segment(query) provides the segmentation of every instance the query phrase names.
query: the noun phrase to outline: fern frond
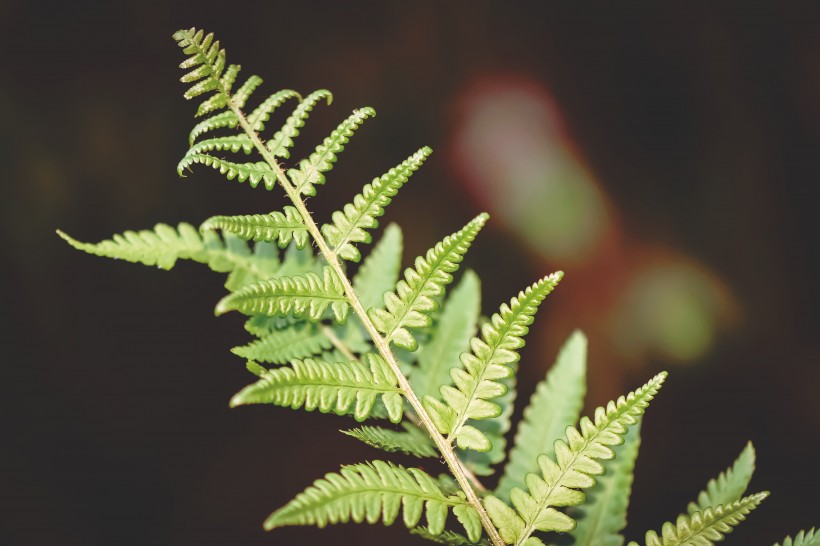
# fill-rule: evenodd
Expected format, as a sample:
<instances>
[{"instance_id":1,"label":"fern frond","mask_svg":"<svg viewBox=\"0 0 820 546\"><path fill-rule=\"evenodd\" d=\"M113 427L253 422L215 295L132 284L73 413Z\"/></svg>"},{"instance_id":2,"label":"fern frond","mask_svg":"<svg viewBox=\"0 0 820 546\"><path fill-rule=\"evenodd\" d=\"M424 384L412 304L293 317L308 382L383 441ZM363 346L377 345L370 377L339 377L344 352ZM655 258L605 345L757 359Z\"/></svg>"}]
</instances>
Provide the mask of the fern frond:
<instances>
[{"instance_id":1,"label":"fern frond","mask_svg":"<svg viewBox=\"0 0 820 546\"><path fill-rule=\"evenodd\" d=\"M477 330L480 313L481 291L479 278L473 271L467 270L444 303L434 331L430 340L419 353L417 367L412 369L410 379L414 391L419 398L436 393L440 386L449 382L451 368L458 365L458 358L461 353L469 349L470 340Z\"/></svg>"},{"instance_id":2,"label":"fern frond","mask_svg":"<svg viewBox=\"0 0 820 546\"><path fill-rule=\"evenodd\" d=\"M524 345L523 338L526 334L539 305L561 280L563 273L559 272L543 278L511 300L509 306L504 304L482 328L482 339L474 338L470 342L471 352L461 353L461 367L452 369L450 373L456 387L445 385L439 390L446 404L430 396L425 397L424 404L442 434L447 434L450 441L455 440L460 448L486 452L492 447L486 436L474 427L465 424L468 419L486 419L498 416L502 408L489 400L504 395L507 389L499 381L511 375L513 370L509 365L518 361L519 356L516 350Z\"/></svg>"},{"instance_id":3,"label":"fern frond","mask_svg":"<svg viewBox=\"0 0 820 546\"><path fill-rule=\"evenodd\" d=\"M721 505L726 505L742 497L747 488L755 469L755 450L751 443L748 443L731 467L720 473L718 477L709 481L705 490L701 491L697 498L697 502L690 502L687 508L689 514L702 511L709 507L715 507Z\"/></svg>"},{"instance_id":4,"label":"fern frond","mask_svg":"<svg viewBox=\"0 0 820 546\"><path fill-rule=\"evenodd\" d=\"M429 457L437 457L439 454L429 435L415 425L408 423L403 423L404 432L371 426L364 426L354 429L340 431L345 434L353 437L371 446L389 452L400 452L422 458Z\"/></svg>"},{"instance_id":5,"label":"fern frond","mask_svg":"<svg viewBox=\"0 0 820 546\"><path fill-rule=\"evenodd\" d=\"M801 531L792 539L790 536L784 539L782 546L820 546L820 532L813 528L808 531ZM779 543L774 546L780 546Z\"/></svg>"},{"instance_id":6,"label":"fern frond","mask_svg":"<svg viewBox=\"0 0 820 546\"><path fill-rule=\"evenodd\" d=\"M226 59L225 50L220 48L218 41L214 41L213 33L205 35L203 31L193 28L177 31L173 36L185 54L191 56L180 64L181 69L193 69L181 77L180 81L193 84L184 94L185 99L190 99L211 92L215 93L199 106L197 116L225 107L227 103L228 94L239 70L238 65L232 65L220 79L225 69Z\"/></svg>"},{"instance_id":7,"label":"fern frond","mask_svg":"<svg viewBox=\"0 0 820 546\"><path fill-rule=\"evenodd\" d=\"M372 229L378 226L377 218L384 214L384 209L408 179L423 163L433 151L428 147L424 147L396 167L391 169L379 178L374 179L372 183L365 185L361 193L355 196L352 203L346 204L342 210L334 212L332 216L333 223L323 225L321 229L334 254L345 260L358 262L362 256L353 243L371 243L371 236L366 230Z\"/></svg>"},{"instance_id":8,"label":"fern frond","mask_svg":"<svg viewBox=\"0 0 820 546\"><path fill-rule=\"evenodd\" d=\"M614 449L615 456L605 464L605 474L597 479L596 485L588 491L586 502L568 514L576 520L577 526L569 533L574 539L573 546L622 546L625 538L620 534L626 526L628 509L633 479L633 474L640 444L640 423L629 428L624 438L624 443Z\"/></svg>"},{"instance_id":9,"label":"fern frond","mask_svg":"<svg viewBox=\"0 0 820 546\"><path fill-rule=\"evenodd\" d=\"M189 135L189 146L193 146L198 137L207 132L222 128L235 128L238 124L238 119L233 111L227 110L214 115L196 124Z\"/></svg>"},{"instance_id":10,"label":"fern frond","mask_svg":"<svg viewBox=\"0 0 820 546\"><path fill-rule=\"evenodd\" d=\"M444 287L452 281L451 273L457 270L462 259L477 234L488 218L488 214L481 214L469 223L461 230L447 237L427 252L426 256L416 258L414 269L406 268L404 279L399 281L394 292L384 294L385 309L373 308L368 311L368 315L380 333L384 334L387 341L393 343L398 347L413 351L417 349L419 343L408 330L412 328L423 328L429 326L430 320L428 314L436 309L438 305L435 299L444 292Z\"/></svg>"},{"instance_id":11,"label":"fern frond","mask_svg":"<svg viewBox=\"0 0 820 546\"><path fill-rule=\"evenodd\" d=\"M248 180L251 187L255 188L260 182L264 182L266 188L270 190L275 186L277 178L275 174L267 163L263 162L257 162L237 163L218 158L211 155L202 153L198 154L186 155L179 163L177 169L181 176L184 170L194 164L200 164L211 167L217 170L229 180L237 179L241 183Z\"/></svg>"},{"instance_id":12,"label":"fern frond","mask_svg":"<svg viewBox=\"0 0 820 546\"><path fill-rule=\"evenodd\" d=\"M545 379L538 384L516 432L514 447L510 451L509 460L495 494L506 501L513 487L524 488L526 475L538 470L537 459L538 455L545 454L550 457L554 456L553 445L556 439L560 438L567 427L577 422L582 408L585 391L587 340L583 333L575 331L563 345L553 366Z\"/></svg>"},{"instance_id":13,"label":"fern frond","mask_svg":"<svg viewBox=\"0 0 820 546\"><path fill-rule=\"evenodd\" d=\"M345 321L348 310L348 301L341 282L335 272L329 267L324 267L322 277L314 273L270 279L248 286L225 297L216 305L215 314L220 315L233 310L249 315L259 314L274 315L283 315L292 314L299 317L304 317L313 322L320 320L327 307L331 306L337 321L341 323Z\"/></svg>"},{"instance_id":14,"label":"fern frond","mask_svg":"<svg viewBox=\"0 0 820 546\"><path fill-rule=\"evenodd\" d=\"M303 127L307 118L315 105L324 98L329 106L332 102L332 94L328 91L323 89L315 91L306 97L295 109L286 121L282 128L268 141L266 145L268 149L275 157L290 158L289 148L293 146L293 139L299 135L299 128Z\"/></svg>"},{"instance_id":15,"label":"fern frond","mask_svg":"<svg viewBox=\"0 0 820 546\"><path fill-rule=\"evenodd\" d=\"M595 477L603 473L604 468L597 460L610 460L614 456L611 446L621 445L628 426L636 423L660 388L666 376L665 372L656 376L639 389L595 410L594 421L584 417L579 424L579 429L568 427L566 431L567 441L559 440L555 442L556 462L544 455L538 457L538 464L542 475L530 474L525 479L529 493L515 487L510 491L513 509L496 496L485 497L485 505L502 538L509 544L523 546L535 530L566 532L575 528L574 519L554 508L565 506L576 506L585 501L585 495L581 490L595 486Z\"/></svg>"},{"instance_id":16,"label":"fern frond","mask_svg":"<svg viewBox=\"0 0 820 546\"><path fill-rule=\"evenodd\" d=\"M252 113L247 116L248 122L255 131L260 132L264 129L264 125L269 119L271 114L288 99L295 98L301 100L301 96L294 90L281 90L271 95L262 102Z\"/></svg>"},{"instance_id":17,"label":"fern frond","mask_svg":"<svg viewBox=\"0 0 820 546\"><path fill-rule=\"evenodd\" d=\"M370 106L357 110L343 122L322 142L308 158L300 161L298 168L289 169L287 173L290 180L299 193L309 196L315 195L315 185L325 184L324 172L331 170L337 159L337 154L344 150L345 145L358 127L362 124L365 119L375 116L375 112Z\"/></svg>"},{"instance_id":18,"label":"fern frond","mask_svg":"<svg viewBox=\"0 0 820 546\"><path fill-rule=\"evenodd\" d=\"M237 216L214 216L205 221L200 227L200 231L215 230L220 230L231 233L242 239L267 242L276 242L280 248L285 248L292 240L298 249L304 248L309 241L309 233L297 209L292 206L284 206L284 213L276 211L266 214L241 215Z\"/></svg>"},{"instance_id":19,"label":"fern frond","mask_svg":"<svg viewBox=\"0 0 820 546\"><path fill-rule=\"evenodd\" d=\"M456 496L447 496L441 490L434 479L420 469L404 467L379 460L367 463L345 466L337 473L326 474L285 506L272 514L264 524L266 530L289 525L315 525L321 528L329 524L344 523L348 521L374 523L382 520L386 526L392 524L402 511L404 524L409 528L417 527L424 510L429 530L433 534L440 534L444 529L449 509L460 506L466 506L466 501Z\"/></svg>"},{"instance_id":20,"label":"fern frond","mask_svg":"<svg viewBox=\"0 0 820 546\"><path fill-rule=\"evenodd\" d=\"M645 539L646 546L712 546L715 542L719 542L755 508L768 496L768 491L748 496L727 505L706 508L703 512L696 512L690 515L679 515L675 524L668 522L663 525L661 537L654 530L647 533ZM630 542L629 546L638 546L637 542Z\"/></svg>"},{"instance_id":21,"label":"fern frond","mask_svg":"<svg viewBox=\"0 0 820 546\"><path fill-rule=\"evenodd\" d=\"M402 232L399 226L395 224L389 224L385 229L381 238L359 268L353 279L353 288L365 310L383 304L383 295L395 286L399 277L403 247L403 239Z\"/></svg>"},{"instance_id":22,"label":"fern frond","mask_svg":"<svg viewBox=\"0 0 820 546\"><path fill-rule=\"evenodd\" d=\"M245 82L233 95L232 99L235 105L239 108L243 108L246 102L250 96L263 82L262 78L252 74Z\"/></svg>"},{"instance_id":23,"label":"fern frond","mask_svg":"<svg viewBox=\"0 0 820 546\"><path fill-rule=\"evenodd\" d=\"M445 530L439 534L434 534L426 527L419 526L410 530L411 533L425 539L433 542L450 546L491 546L488 540L482 539L477 542L473 542L466 537L453 531Z\"/></svg>"},{"instance_id":24,"label":"fern frond","mask_svg":"<svg viewBox=\"0 0 820 546\"><path fill-rule=\"evenodd\" d=\"M200 155L206 155L206 153L214 150L235 152L242 151L247 155L253 150L253 143L249 136L244 134L233 135L217 137L200 141L193 144L180 161L177 167L177 173L183 177L184 169L192 164L187 158Z\"/></svg>"},{"instance_id":25,"label":"fern frond","mask_svg":"<svg viewBox=\"0 0 820 546\"><path fill-rule=\"evenodd\" d=\"M275 330L246 345L232 348L231 352L243 358L250 360L282 365L294 360L320 355L332 348L332 344L324 334L317 330L316 326L311 324L302 324L279 330Z\"/></svg>"},{"instance_id":26,"label":"fern frond","mask_svg":"<svg viewBox=\"0 0 820 546\"><path fill-rule=\"evenodd\" d=\"M244 241L229 234L222 240L214 233L210 232L202 235L190 224L180 223L176 229L165 224L157 224L153 230L129 231L115 235L110 239L95 244L79 242L61 231L57 231L58 235L68 242L74 248L94 255L133 262L168 270L172 268L178 259L187 259L206 264L213 270L219 272L231 272L232 276L226 284L229 290L236 287L236 273L245 279L256 281L273 276L279 267L279 262L276 256L267 254L267 245L263 244L257 245L253 254Z\"/></svg>"},{"instance_id":27,"label":"fern frond","mask_svg":"<svg viewBox=\"0 0 820 546\"><path fill-rule=\"evenodd\" d=\"M257 382L246 387L232 398L231 407L250 404L269 404L296 409L303 407L308 411L316 409L323 413L334 412L341 415L349 413L352 406L355 419L361 421L369 417L378 398L380 397L392 422L399 422L402 417L402 395L396 378L392 371L380 356L370 353L365 358L367 365L360 361L330 363L314 359L294 360L291 367L268 370Z\"/></svg>"}]
</instances>

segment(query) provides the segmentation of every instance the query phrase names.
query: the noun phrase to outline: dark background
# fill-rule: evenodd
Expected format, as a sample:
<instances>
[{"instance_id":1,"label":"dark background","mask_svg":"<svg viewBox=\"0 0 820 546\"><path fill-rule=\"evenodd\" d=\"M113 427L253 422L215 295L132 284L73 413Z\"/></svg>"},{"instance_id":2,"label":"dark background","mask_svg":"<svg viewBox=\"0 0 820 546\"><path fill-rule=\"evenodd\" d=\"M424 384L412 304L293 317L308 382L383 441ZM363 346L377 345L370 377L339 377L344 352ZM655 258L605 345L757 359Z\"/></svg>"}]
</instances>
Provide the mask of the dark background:
<instances>
[{"instance_id":1,"label":"dark background","mask_svg":"<svg viewBox=\"0 0 820 546\"><path fill-rule=\"evenodd\" d=\"M227 400L249 380L241 362L227 350L245 341L239 316L213 317L213 305L224 292L221 280L197 264L181 264L169 273L93 258L73 251L53 234L58 227L83 240L97 241L125 229L281 207L282 196L230 183L203 168L181 181L173 171L185 148L195 106L182 100L177 65L182 58L169 36L179 27L202 26L218 34L233 61L267 80L265 90L330 88L336 97L333 107L313 114L296 152L305 153L355 107L372 104L380 115L356 136L311 207L325 215L371 178L425 143L439 150L386 214L404 227L409 259L477 213L447 158L457 98L475 77L514 72L551 89L578 150L609 195L631 237L674 248L707 265L732 289L743 316L697 363L677 368L647 415L627 530L630 540L674 517L707 481L730 463L749 438L758 448L758 470L750 488L774 493L727 541L736 544L769 544L820 522L820 442L818 257L816 204L820 132L820 3L762 3L606 6L566 6L537 2L270 2L250 4L204 1L162 6L90 2L0 2L0 158L2 396L0 409L0 545L176 544L420 543L398 528L359 526L261 531L262 519L323 473L379 454L334 431L351 423L345 419L267 407L228 409ZM468 261L484 279L485 314L540 274L563 267L538 258L495 223L489 224ZM606 403L605 393L629 391L671 364L658 357L635 365L602 356L598 361L621 367L618 382L591 391L587 407ZM526 377L517 413L558 346L535 339L522 360L540 363ZM559 309L585 286L571 282L573 270L553 297ZM571 328L551 315L549 302L538 321L563 326L545 339L561 339Z\"/></svg>"}]
</instances>

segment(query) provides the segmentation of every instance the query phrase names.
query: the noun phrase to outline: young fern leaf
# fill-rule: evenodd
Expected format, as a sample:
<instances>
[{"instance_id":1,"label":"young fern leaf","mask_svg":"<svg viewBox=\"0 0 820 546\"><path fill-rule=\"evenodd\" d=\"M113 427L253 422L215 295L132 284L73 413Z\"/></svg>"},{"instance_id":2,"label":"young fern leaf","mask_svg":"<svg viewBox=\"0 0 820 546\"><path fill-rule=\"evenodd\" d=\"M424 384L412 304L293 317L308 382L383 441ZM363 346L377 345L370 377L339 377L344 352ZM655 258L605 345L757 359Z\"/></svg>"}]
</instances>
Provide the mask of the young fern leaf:
<instances>
[{"instance_id":1,"label":"young fern leaf","mask_svg":"<svg viewBox=\"0 0 820 546\"><path fill-rule=\"evenodd\" d=\"M696 512L690 515L679 515L675 524L668 522L663 525L660 537L655 531L648 531L645 538L645 546L712 546L715 542L719 542L755 508L768 496L768 491L748 496L727 505L706 508L703 512ZM630 542L628 546L638 546L638 542Z\"/></svg>"},{"instance_id":2,"label":"young fern leaf","mask_svg":"<svg viewBox=\"0 0 820 546\"><path fill-rule=\"evenodd\" d=\"M271 95L267 98L247 117L248 122L255 131L260 132L264 130L265 124L269 119L271 114L288 99L295 98L301 100L301 96L294 90L281 90Z\"/></svg>"},{"instance_id":3,"label":"young fern leaf","mask_svg":"<svg viewBox=\"0 0 820 546\"><path fill-rule=\"evenodd\" d=\"M185 54L191 56L180 64L180 68L187 69L193 69L180 78L183 83L194 83L185 93L184 98L190 99L209 92L215 92L214 96L201 105L197 115L201 115L222 107L226 105L227 93L236 77L239 67L235 65L228 71L224 79L220 80L226 61L225 50L220 48L218 41L214 42L212 33L205 35L203 31L192 28L188 30L180 30L174 34L174 38Z\"/></svg>"},{"instance_id":4,"label":"young fern leaf","mask_svg":"<svg viewBox=\"0 0 820 546\"><path fill-rule=\"evenodd\" d=\"M801 531L792 539L790 536L783 540L782 546L820 546L820 532L813 528L808 531ZM774 546L781 546L779 543Z\"/></svg>"},{"instance_id":5,"label":"young fern leaf","mask_svg":"<svg viewBox=\"0 0 820 546\"><path fill-rule=\"evenodd\" d=\"M280 265L276 255L270 252L270 246L263 243L256 245L253 254L244 241L230 234L225 234L224 241L212 231L201 234L190 224L180 223L177 229L165 224L157 224L153 230L129 231L114 235L112 239L93 244L80 242L58 230L58 234L74 248L92 254L171 270L178 259L187 259L206 264L215 272L231 272L226 287L230 290L237 288L244 282L254 282L274 276Z\"/></svg>"},{"instance_id":6,"label":"young fern leaf","mask_svg":"<svg viewBox=\"0 0 820 546\"><path fill-rule=\"evenodd\" d=\"M250 186L254 188L261 182L264 182L266 189L271 190L275 186L277 178L275 174L268 164L264 162L259 162L237 163L218 158L208 154L199 154L187 155L182 159L178 165L178 172L180 173L193 164L201 164L212 167L217 170L229 180L237 179L241 183L248 181Z\"/></svg>"},{"instance_id":7,"label":"young fern leaf","mask_svg":"<svg viewBox=\"0 0 820 546\"><path fill-rule=\"evenodd\" d=\"M291 314L315 322L320 320L328 306L331 306L337 322L342 323L346 320L349 304L342 285L335 272L326 266L321 277L315 273L270 279L253 284L226 296L217 304L215 312L217 316L233 310L249 315L259 314L274 315L284 315Z\"/></svg>"},{"instance_id":8,"label":"young fern leaf","mask_svg":"<svg viewBox=\"0 0 820 546\"><path fill-rule=\"evenodd\" d=\"M439 456L437 449L428 434L417 426L410 423L402 423L405 432L370 426L364 426L354 429L340 431L345 434L355 438L371 446L389 452L400 452L422 458Z\"/></svg>"},{"instance_id":9,"label":"young fern leaf","mask_svg":"<svg viewBox=\"0 0 820 546\"><path fill-rule=\"evenodd\" d=\"M223 111L204 120L195 125L189 135L189 146L193 146L198 137L207 132L222 128L235 128L238 124L238 120L235 114L231 111Z\"/></svg>"},{"instance_id":10,"label":"young fern leaf","mask_svg":"<svg viewBox=\"0 0 820 546\"><path fill-rule=\"evenodd\" d=\"M462 259L477 234L488 218L488 214L481 214L469 223L461 230L447 237L427 252L426 256L416 258L414 269L409 268L405 270L405 277L397 283L395 291L384 294L384 302L387 309L371 308L368 312L368 316L385 339L398 347L413 351L418 348L418 342L408 330L412 328L424 328L430 325L429 313L437 309L438 304L435 299L444 292L444 287L452 281L451 273L457 270Z\"/></svg>"},{"instance_id":11,"label":"young fern leaf","mask_svg":"<svg viewBox=\"0 0 820 546\"><path fill-rule=\"evenodd\" d=\"M533 531L547 531L567 532L575 528L575 520L555 508L565 506L576 506L584 502L585 496L581 490L595 486L594 476L602 475L604 468L597 460L609 460L615 455L610 447L622 444L628 426L636 424L660 388L666 376L665 372L656 376L639 389L595 410L594 421L584 417L579 424L579 429L568 427L566 431L567 441L559 440L555 442L556 462L545 455L538 456L538 464L542 475L530 474L525 478L529 493L515 487L509 493L514 509L495 496L487 496L484 502L490 517L497 527L502 538L507 544L530 545Z\"/></svg>"},{"instance_id":12,"label":"young fern leaf","mask_svg":"<svg viewBox=\"0 0 820 546\"><path fill-rule=\"evenodd\" d=\"M299 104L280 130L267 142L266 147L275 157L290 158L289 149L294 143L293 139L299 135L299 128L303 127L307 118L315 105L324 98L329 106L332 102L332 94L328 91L323 89L315 91L309 95Z\"/></svg>"},{"instance_id":13,"label":"young fern leaf","mask_svg":"<svg viewBox=\"0 0 820 546\"><path fill-rule=\"evenodd\" d=\"M524 488L526 475L538 470L537 458L541 453L554 458L554 441L562 436L567 427L578 421L586 389L585 384L586 370L587 340L583 333L576 330L565 343L561 349L554 365L545 379L538 384L517 430L514 446L510 452L509 460L495 493L505 501L509 500L509 493L513 487Z\"/></svg>"},{"instance_id":14,"label":"young fern leaf","mask_svg":"<svg viewBox=\"0 0 820 546\"><path fill-rule=\"evenodd\" d=\"M569 513L576 521L577 525L570 533L574 540L573 546L622 546L625 538L620 534L627 524L627 512L633 479L633 474L640 444L640 423L628 429L623 444L614 449L615 457L605 463L605 474L598 478L595 486L588 492L586 502Z\"/></svg>"},{"instance_id":15,"label":"young fern leaf","mask_svg":"<svg viewBox=\"0 0 820 546\"><path fill-rule=\"evenodd\" d=\"M408 179L423 163L432 151L429 147L424 147L402 163L364 187L361 193L355 196L352 203L346 204L342 210L334 212L332 216L333 223L323 225L321 231L332 248L333 254L345 260L358 262L362 256L353 243L371 243L371 235L366 231L378 227L378 218L384 213L384 209Z\"/></svg>"},{"instance_id":16,"label":"young fern leaf","mask_svg":"<svg viewBox=\"0 0 820 546\"><path fill-rule=\"evenodd\" d=\"M267 530L290 525L315 525L321 528L329 524L345 523L351 520L357 523L365 521L371 524L381 521L390 526L401 512L405 526L412 528L418 525L424 511L430 533L435 535L443 532L449 509L458 507L473 511L460 496L445 494L433 478L420 469L404 467L379 460L366 463L344 466L339 473L328 473L286 505L275 512L267 519L264 525Z\"/></svg>"},{"instance_id":17,"label":"young fern leaf","mask_svg":"<svg viewBox=\"0 0 820 546\"><path fill-rule=\"evenodd\" d=\"M400 270L403 247L403 239L402 232L399 226L395 224L389 224L385 229L381 238L359 268L352 282L354 290L365 310L382 304L384 293L390 291L398 281Z\"/></svg>"},{"instance_id":18,"label":"young fern leaf","mask_svg":"<svg viewBox=\"0 0 820 546\"><path fill-rule=\"evenodd\" d=\"M292 240L298 249L304 248L309 241L309 233L297 209L292 206L284 206L284 213L276 211L266 214L260 214L233 216L214 216L205 221L200 227L200 231L217 230L233 234L243 239L266 242L276 242L280 248L285 248Z\"/></svg>"},{"instance_id":19,"label":"young fern leaf","mask_svg":"<svg viewBox=\"0 0 820 546\"><path fill-rule=\"evenodd\" d=\"M295 325L281 330L276 330L244 346L234 347L231 352L245 359L280 365L286 364L293 360L321 355L332 348L332 344L329 339L312 324Z\"/></svg>"},{"instance_id":20,"label":"young fern leaf","mask_svg":"<svg viewBox=\"0 0 820 546\"><path fill-rule=\"evenodd\" d=\"M287 170L288 177L299 193L309 196L314 196L316 191L314 186L324 184L325 180L324 172L331 170L337 159L337 154L342 152L349 139L366 118L375 116L375 111L369 106L356 111L337 127L315 150L308 158L300 161L298 168Z\"/></svg>"},{"instance_id":21,"label":"young fern leaf","mask_svg":"<svg viewBox=\"0 0 820 546\"><path fill-rule=\"evenodd\" d=\"M192 163L188 158L193 156L206 155L206 152L217 151L244 152L247 156L252 151L254 146L252 140L247 135L241 134L233 135L217 137L200 141L193 144L179 162L177 168L177 173L183 177L184 169Z\"/></svg>"},{"instance_id":22,"label":"young fern leaf","mask_svg":"<svg viewBox=\"0 0 820 546\"><path fill-rule=\"evenodd\" d=\"M269 404L296 409L303 407L308 411L318 410L323 413L333 412L341 415L349 413L352 407L355 420L361 421L370 416L378 399L382 401L392 422L399 422L402 417L402 395L395 376L389 367L380 356L370 353L363 359L367 365L360 361L330 363L314 359L294 360L290 368L285 367L268 370L257 382L246 387L232 398L231 407L250 404Z\"/></svg>"},{"instance_id":23,"label":"young fern leaf","mask_svg":"<svg viewBox=\"0 0 820 546\"><path fill-rule=\"evenodd\" d=\"M450 381L450 371L453 366L457 366L459 354L469 349L470 340L477 331L481 299L479 278L473 271L467 270L444 303L431 339L420 352L417 366L411 370L411 382L414 391L419 398L436 393L439 386Z\"/></svg>"},{"instance_id":24,"label":"young fern leaf","mask_svg":"<svg viewBox=\"0 0 820 546\"><path fill-rule=\"evenodd\" d=\"M431 415L437 428L451 443L454 439L460 448L487 452L491 447L491 443L483 433L474 427L466 424L467 419L486 419L496 417L502 412L500 406L489 400L505 395L506 387L498 381L507 378L513 371L509 364L516 363L520 355L515 351L524 345L523 339L540 304L559 282L564 273L558 272L543 278L511 300L510 305L502 305L499 312L491 317L490 321L482 327L482 339L474 337L470 342L471 352L461 353L461 367L453 368L450 373L456 387L445 385L439 390L446 404L430 396L424 398L424 406Z\"/></svg>"},{"instance_id":25,"label":"young fern leaf","mask_svg":"<svg viewBox=\"0 0 820 546\"><path fill-rule=\"evenodd\" d=\"M732 466L724 472L720 473L718 477L709 481L705 490L701 491L697 498L697 502L690 502L687 508L689 514L702 511L709 507L715 507L721 505L726 505L742 497L747 488L755 469L755 453L753 445L749 442Z\"/></svg>"},{"instance_id":26,"label":"young fern leaf","mask_svg":"<svg viewBox=\"0 0 820 546\"><path fill-rule=\"evenodd\" d=\"M233 95L232 99L238 108L243 108L250 95L264 82L261 77L255 75L251 75L245 82Z\"/></svg>"}]
</instances>

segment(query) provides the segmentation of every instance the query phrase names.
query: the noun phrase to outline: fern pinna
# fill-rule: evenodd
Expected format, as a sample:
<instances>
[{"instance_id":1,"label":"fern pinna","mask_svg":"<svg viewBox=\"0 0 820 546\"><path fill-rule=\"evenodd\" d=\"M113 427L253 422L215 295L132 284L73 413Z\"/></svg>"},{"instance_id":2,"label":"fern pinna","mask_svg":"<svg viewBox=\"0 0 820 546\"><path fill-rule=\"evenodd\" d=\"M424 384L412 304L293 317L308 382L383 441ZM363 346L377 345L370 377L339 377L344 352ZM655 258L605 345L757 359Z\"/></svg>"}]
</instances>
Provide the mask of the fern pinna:
<instances>
[{"instance_id":1,"label":"fern pinna","mask_svg":"<svg viewBox=\"0 0 820 546\"><path fill-rule=\"evenodd\" d=\"M478 479L505 461L505 433L509 430L519 352L538 308L563 277L560 272L542 278L505 303L479 329L480 285L477 275L467 270L449 295L446 291L470 246L489 217L482 213L416 259L400 278L403 234L397 225L388 225L372 251L362 260L361 248L370 243L385 209L432 152L425 146L368 184L321 227L306 208L304 196L314 196L351 137L375 113L371 107L355 110L307 157L286 167L294 141L315 106L333 101L326 89L303 95L291 90L276 91L251 110L245 109L263 81L254 75L237 85L241 67L227 64L226 53L212 35L192 28L173 35L187 57L182 63L187 99L203 98L196 116L207 116L189 132L189 149L177 166L180 176L198 164L217 169L230 180L284 190L291 203L280 210L241 216L214 216L195 228L188 223L127 232L97 244L82 243L58 231L70 245L89 253L170 269L179 258L197 261L227 275L227 295L215 306L217 315L234 310L248 316L245 327L254 340L234 349L257 379L234 396L230 405L269 404L348 415L359 421L385 419L341 432L383 451L444 460L451 475L435 477L422 470L377 460L347 466L324 476L265 521L266 530L288 525L324 525L349 521L390 524L399 519L419 537L443 544L543 545L560 533L569 533L576 545L621 545L643 414L667 375L662 373L631 393L595 410L591 418L579 418L585 392L586 340L579 331L571 335L546 379L536 388L497 486L491 490ZM754 468L754 452L750 444L731 468L711 482L679 518L645 534L646 546L707 545L720 541L764 499L767 493L744 495ZM783 545L820 545L820 533L810 530L784 540ZM290 101L296 107L276 132L267 129L274 112ZM348 264L361 262L351 278Z\"/></svg>"}]
</instances>

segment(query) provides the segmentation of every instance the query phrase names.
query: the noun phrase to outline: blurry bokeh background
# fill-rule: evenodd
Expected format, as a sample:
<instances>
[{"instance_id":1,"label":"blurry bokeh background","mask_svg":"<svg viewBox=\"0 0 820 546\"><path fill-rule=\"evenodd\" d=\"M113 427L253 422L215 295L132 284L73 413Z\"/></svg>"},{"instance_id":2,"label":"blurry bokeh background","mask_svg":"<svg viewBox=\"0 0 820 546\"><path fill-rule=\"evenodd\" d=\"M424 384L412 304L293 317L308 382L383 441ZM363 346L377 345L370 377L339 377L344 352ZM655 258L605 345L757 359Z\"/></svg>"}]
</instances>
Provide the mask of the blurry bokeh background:
<instances>
[{"instance_id":1,"label":"blurry bokeh background","mask_svg":"<svg viewBox=\"0 0 820 546\"><path fill-rule=\"evenodd\" d=\"M213 305L223 293L222 279L197 264L181 263L171 273L91 257L72 250L53 234L58 226L81 240L97 241L117 232L184 220L197 223L212 215L266 212L284 205L281 194L231 183L204 167L180 181L174 172L193 122L194 105L183 101L172 31L194 25L214 31L228 49L229 59L266 80L263 90L331 88L335 104L316 109L296 146L297 155L307 152L355 107L372 105L380 115L360 129L310 208L325 216L371 179L425 144L437 151L386 213L405 229L407 261L484 209L493 217L466 260L482 277L485 314L544 273L563 268L568 276L541 309L522 360L518 415L537 381L543 377L563 339L577 326L590 336L589 409L633 388L664 368L672 374L645 421L627 534L632 540L676 515L709 479L730 464L748 439L758 448L758 470L751 488L775 493L726 541L730 544L768 544L820 522L820 371L817 188L820 177L820 3L765 3L584 7L535 2L266 2L255 5L204 0L165 6L108 2L0 2L0 171L0 364L0 545L308 544L322 540L346 544L421 544L400 529L362 526L262 532L261 520L323 473L380 454L334 432L348 424L345 419L268 407L227 409L227 399L250 379L240 359L227 351L246 340L239 316L213 317Z\"/></svg>"}]
</instances>

